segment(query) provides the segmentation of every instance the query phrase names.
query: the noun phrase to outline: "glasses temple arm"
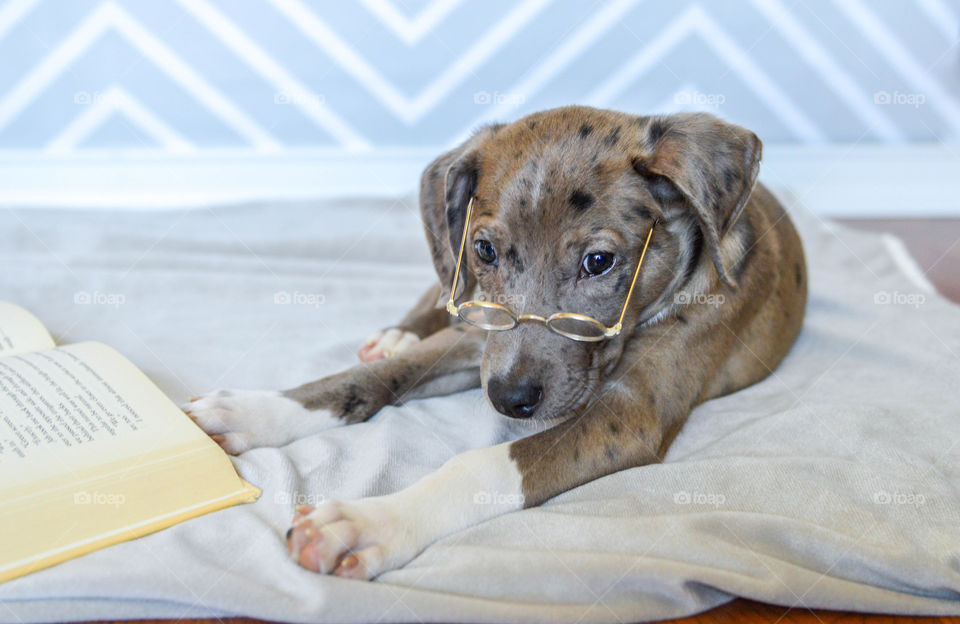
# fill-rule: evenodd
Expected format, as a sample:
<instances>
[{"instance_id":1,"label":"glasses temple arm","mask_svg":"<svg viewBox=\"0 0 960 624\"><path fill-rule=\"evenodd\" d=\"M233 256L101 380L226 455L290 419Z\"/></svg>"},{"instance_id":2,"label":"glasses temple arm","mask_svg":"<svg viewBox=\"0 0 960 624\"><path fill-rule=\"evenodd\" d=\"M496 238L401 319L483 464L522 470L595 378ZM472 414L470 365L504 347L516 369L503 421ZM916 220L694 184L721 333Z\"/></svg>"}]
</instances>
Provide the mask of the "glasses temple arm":
<instances>
[{"instance_id":1,"label":"glasses temple arm","mask_svg":"<svg viewBox=\"0 0 960 624\"><path fill-rule=\"evenodd\" d=\"M460 243L457 261L450 293L449 299L446 305L447 312L455 317L458 313L454 301L464 249L468 231L468 227L471 216L474 199L472 196L468 203L462 238Z\"/></svg>"},{"instance_id":2,"label":"glasses temple arm","mask_svg":"<svg viewBox=\"0 0 960 624\"><path fill-rule=\"evenodd\" d=\"M612 335L618 334L622 328L622 323L626 313L639 273L641 267L650 241L652 237L653 232L656 222L649 229L639 261L631 282L626 299L619 318L617 322L612 329L614 330Z\"/></svg>"}]
</instances>

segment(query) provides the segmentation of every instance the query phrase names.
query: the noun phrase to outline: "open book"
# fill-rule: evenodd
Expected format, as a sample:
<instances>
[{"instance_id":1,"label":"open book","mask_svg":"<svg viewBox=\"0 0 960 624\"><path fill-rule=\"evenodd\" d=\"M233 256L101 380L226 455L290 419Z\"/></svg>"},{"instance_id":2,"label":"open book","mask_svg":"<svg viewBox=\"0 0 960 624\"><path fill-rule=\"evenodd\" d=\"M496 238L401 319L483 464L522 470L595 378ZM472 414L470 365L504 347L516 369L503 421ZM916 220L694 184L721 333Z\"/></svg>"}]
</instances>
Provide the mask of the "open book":
<instances>
[{"instance_id":1,"label":"open book","mask_svg":"<svg viewBox=\"0 0 960 624\"><path fill-rule=\"evenodd\" d=\"M205 513L258 498L259 490L240 479L226 454L129 361L108 346L92 342L57 347L43 325L23 308L0 302L0 583L98 548L137 537Z\"/></svg>"}]
</instances>

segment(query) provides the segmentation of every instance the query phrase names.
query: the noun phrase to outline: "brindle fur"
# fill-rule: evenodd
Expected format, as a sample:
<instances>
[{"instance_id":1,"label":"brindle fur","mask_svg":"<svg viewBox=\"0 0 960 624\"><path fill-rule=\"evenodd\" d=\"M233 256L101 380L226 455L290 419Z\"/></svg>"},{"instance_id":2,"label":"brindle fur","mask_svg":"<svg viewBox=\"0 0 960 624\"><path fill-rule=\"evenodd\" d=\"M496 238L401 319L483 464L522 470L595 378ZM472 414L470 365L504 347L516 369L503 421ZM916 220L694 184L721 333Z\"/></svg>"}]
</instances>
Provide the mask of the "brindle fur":
<instances>
[{"instance_id":1,"label":"brindle fur","mask_svg":"<svg viewBox=\"0 0 960 624\"><path fill-rule=\"evenodd\" d=\"M526 505L536 505L561 492L614 471L661 460L693 408L704 401L739 390L766 378L786 355L800 330L806 301L807 278L802 246L792 223L774 196L756 181L762 144L753 133L705 114L641 117L583 107L569 107L538 113L509 124L483 128L461 146L439 157L423 172L420 209L439 281L400 324L425 339L393 358L363 365L285 393L310 408L327 408L349 423L367 419L385 404L484 386L494 377L507 384L533 379L545 389L535 417L556 420L554 427L513 443L509 452L521 471ZM485 299L506 300L520 313L582 312L613 325L620 310L648 228L655 229L620 336L600 343L573 342L530 322L509 331L488 333L452 321L441 307L449 293L469 197L476 198L457 301L482 292ZM616 253L618 264L604 277L578 279L580 258L597 249ZM470 244L476 237L492 240L501 254L496 269L478 262Z\"/></svg>"}]
</instances>

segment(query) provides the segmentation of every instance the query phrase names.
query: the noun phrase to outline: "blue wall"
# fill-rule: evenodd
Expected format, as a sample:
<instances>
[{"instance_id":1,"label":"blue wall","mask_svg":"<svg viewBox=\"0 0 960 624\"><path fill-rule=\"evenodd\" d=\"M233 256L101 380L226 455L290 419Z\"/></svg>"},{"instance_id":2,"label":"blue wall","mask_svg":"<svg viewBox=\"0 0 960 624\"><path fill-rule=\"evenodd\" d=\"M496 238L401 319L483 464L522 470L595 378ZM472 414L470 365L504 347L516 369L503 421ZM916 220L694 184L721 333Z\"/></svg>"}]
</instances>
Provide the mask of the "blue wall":
<instances>
[{"instance_id":1,"label":"blue wall","mask_svg":"<svg viewBox=\"0 0 960 624\"><path fill-rule=\"evenodd\" d=\"M529 111L570 103L583 103L638 112L704 108L753 128L769 143L952 141L960 137L960 2L953 0L751 0L689 1L617 0L600 3L571 0L7 0L0 5L0 148L67 153L102 148L158 149L175 152L241 148L273 153L300 147L380 148L448 145L486 120L510 119Z\"/></svg>"}]
</instances>

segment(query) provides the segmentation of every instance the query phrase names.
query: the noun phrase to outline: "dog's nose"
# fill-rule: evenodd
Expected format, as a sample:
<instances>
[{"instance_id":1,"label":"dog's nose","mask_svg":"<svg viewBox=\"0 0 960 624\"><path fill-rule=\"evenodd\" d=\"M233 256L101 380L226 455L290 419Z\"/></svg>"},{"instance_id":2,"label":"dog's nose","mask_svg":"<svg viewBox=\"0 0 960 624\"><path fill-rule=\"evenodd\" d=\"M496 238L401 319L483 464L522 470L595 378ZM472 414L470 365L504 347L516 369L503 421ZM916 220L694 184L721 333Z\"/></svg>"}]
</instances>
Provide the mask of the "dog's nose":
<instances>
[{"instance_id":1,"label":"dog's nose","mask_svg":"<svg viewBox=\"0 0 960 624\"><path fill-rule=\"evenodd\" d=\"M543 396L542 386L529 380L521 380L518 384L508 385L498 378L492 378L488 381L487 388L488 396L495 408L500 412L508 416L516 418L528 418L533 415Z\"/></svg>"}]
</instances>

